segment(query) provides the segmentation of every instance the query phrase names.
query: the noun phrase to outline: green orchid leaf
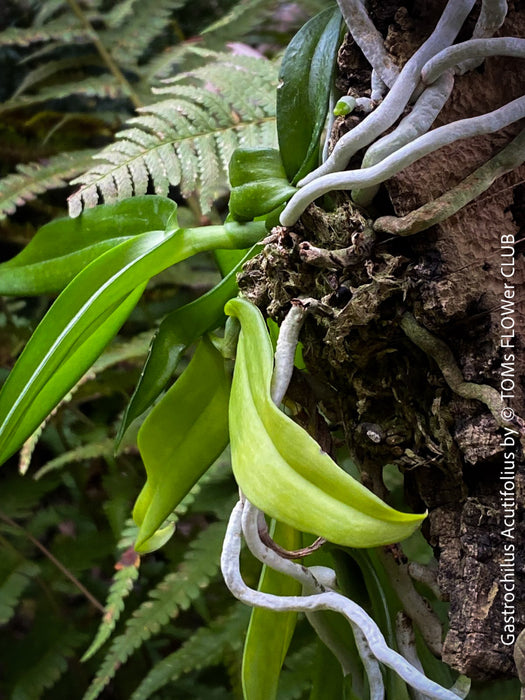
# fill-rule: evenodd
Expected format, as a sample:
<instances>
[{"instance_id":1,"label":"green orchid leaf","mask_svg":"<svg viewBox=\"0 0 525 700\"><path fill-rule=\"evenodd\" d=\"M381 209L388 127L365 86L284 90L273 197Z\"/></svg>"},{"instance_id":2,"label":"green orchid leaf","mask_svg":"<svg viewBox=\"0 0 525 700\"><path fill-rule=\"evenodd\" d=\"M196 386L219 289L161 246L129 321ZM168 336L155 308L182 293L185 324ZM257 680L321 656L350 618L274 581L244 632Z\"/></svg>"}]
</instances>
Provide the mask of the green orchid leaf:
<instances>
[{"instance_id":1,"label":"green orchid leaf","mask_svg":"<svg viewBox=\"0 0 525 700\"><path fill-rule=\"evenodd\" d=\"M230 213L237 221L249 221L268 214L286 202L296 192L296 188L292 187L286 179L271 178L243 185L232 189L229 202Z\"/></svg>"},{"instance_id":2,"label":"green orchid leaf","mask_svg":"<svg viewBox=\"0 0 525 700\"><path fill-rule=\"evenodd\" d=\"M138 196L116 204L87 209L78 219L61 218L44 225L25 248L16 256L7 262L0 265L0 295L36 295L61 291L87 264L118 244L135 236L151 230L165 230L169 221L177 228L175 216L177 205L172 201L161 197L149 196Z\"/></svg>"},{"instance_id":3,"label":"green orchid leaf","mask_svg":"<svg viewBox=\"0 0 525 700\"><path fill-rule=\"evenodd\" d=\"M321 536L334 543L357 547L372 547L405 539L417 528L425 516L398 512L389 506L339 467L319 446L314 439L275 406L270 395L273 360L271 341L262 315L255 306L242 299L233 299L226 304L225 313L238 317L241 325L230 405L230 435L233 471L240 487L252 503L269 515L300 530Z\"/></svg>"},{"instance_id":4,"label":"green orchid leaf","mask_svg":"<svg viewBox=\"0 0 525 700\"><path fill-rule=\"evenodd\" d=\"M216 250L214 253L215 262L221 275L224 277L228 275L248 253L248 250ZM259 252L263 247L258 247Z\"/></svg>"},{"instance_id":5,"label":"green orchid leaf","mask_svg":"<svg viewBox=\"0 0 525 700\"><path fill-rule=\"evenodd\" d=\"M296 189L289 184L279 153L276 149L252 148L243 148L234 150L229 166L229 178L232 189L229 202L230 215L234 219L240 221L249 221L274 212L278 208L295 193Z\"/></svg>"},{"instance_id":6,"label":"green orchid leaf","mask_svg":"<svg viewBox=\"0 0 525 700\"><path fill-rule=\"evenodd\" d=\"M151 266L167 260L163 245L174 237L155 230L141 235L120 244L93 261L71 282L57 299L33 334L0 393L0 463L17 450L25 439L32 433L88 368L120 328L103 324L107 332L92 344L92 336L96 333L110 311L114 309L136 289L149 279ZM71 362L71 355L76 355L79 361Z\"/></svg>"},{"instance_id":7,"label":"green orchid leaf","mask_svg":"<svg viewBox=\"0 0 525 700\"><path fill-rule=\"evenodd\" d=\"M52 330L57 314L51 314L50 324L42 322L9 376L0 394L0 464L17 450L30 435L39 427L46 417L89 368L122 326L142 295L145 285L140 285L132 293L122 297L100 312L95 323L81 329L67 345L67 350L63 353L58 340L55 347L44 337Z\"/></svg>"},{"instance_id":8,"label":"green orchid leaf","mask_svg":"<svg viewBox=\"0 0 525 700\"><path fill-rule=\"evenodd\" d=\"M256 607L252 611L244 647L242 667L242 680L244 700L272 700L276 698L280 673L295 628L297 617L297 612L281 612ZM263 592L281 596L301 595L301 584L290 577L264 565L259 581L258 590ZM270 532L273 539L285 549L294 550L301 548L301 533L284 523L273 521Z\"/></svg>"},{"instance_id":9,"label":"green orchid leaf","mask_svg":"<svg viewBox=\"0 0 525 700\"><path fill-rule=\"evenodd\" d=\"M229 164L229 178L231 187L234 188L257 181L272 179L287 179L285 170L278 150L270 148L239 148L234 151Z\"/></svg>"},{"instance_id":10,"label":"green orchid leaf","mask_svg":"<svg viewBox=\"0 0 525 700\"><path fill-rule=\"evenodd\" d=\"M223 357L205 337L199 344L192 359L184 372L150 413L138 432L138 445L147 473L147 481L136 502L132 516L140 529L135 547L138 552L151 551L151 539L168 516L197 481L219 456L228 443L228 405L230 389L230 379L226 372Z\"/></svg>"},{"instance_id":11,"label":"green orchid leaf","mask_svg":"<svg viewBox=\"0 0 525 700\"><path fill-rule=\"evenodd\" d=\"M303 26L291 41L286 51L281 65L279 77L280 81L277 93L277 128L280 153L288 179L292 184L296 183L317 165L320 138L323 130L328 107L336 56L340 38L341 16L338 9L329 8L318 14Z\"/></svg>"},{"instance_id":12,"label":"green orchid leaf","mask_svg":"<svg viewBox=\"0 0 525 700\"><path fill-rule=\"evenodd\" d=\"M244 248L258 240L265 229L263 224L213 226L194 229L170 229L174 217L169 218L166 231L150 231L123 242L103 254L80 272L59 296L35 331L0 392L0 464L14 453L74 385L116 333L126 318L118 309L123 303L128 316L133 307L127 300L138 301L140 288L153 276L166 268L199 252L220 248Z\"/></svg>"},{"instance_id":13,"label":"green orchid leaf","mask_svg":"<svg viewBox=\"0 0 525 700\"><path fill-rule=\"evenodd\" d=\"M152 405L172 377L186 349L205 333L222 325L225 319L224 308L225 303L239 292L235 276L245 262L261 250L261 246L253 246L239 258L238 251L220 251L230 253L229 264L237 261L222 281L211 290L196 300L168 314L162 321L152 342L142 374L124 414L116 441L117 448L125 433L132 422Z\"/></svg>"},{"instance_id":14,"label":"green orchid leaf","mask_svg":"<svg viewBox=\"0 0 525 700\"><path fill-rule=\"evenodd\" d=\"M317 641L317 650L313 672L313 677L311 690L308 700L343 700L348 700L347 696L343 688L344 679L339 661L323 642L319 638ZM352 635L352 631L349 627L347 631Z\"/></svg>"}]
</instances>

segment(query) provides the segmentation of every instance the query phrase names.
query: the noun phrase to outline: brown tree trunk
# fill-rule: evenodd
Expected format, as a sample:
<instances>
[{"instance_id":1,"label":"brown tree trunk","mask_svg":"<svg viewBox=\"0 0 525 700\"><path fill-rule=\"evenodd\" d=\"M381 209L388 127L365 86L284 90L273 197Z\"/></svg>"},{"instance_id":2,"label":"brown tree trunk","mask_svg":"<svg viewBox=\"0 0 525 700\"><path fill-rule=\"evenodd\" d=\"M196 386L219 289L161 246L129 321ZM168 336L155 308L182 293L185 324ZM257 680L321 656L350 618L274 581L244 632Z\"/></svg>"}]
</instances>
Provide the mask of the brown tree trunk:
<instances>
[{"instance_id":1,"label":"brown tree trunk","mask_svg":"<svg viewBox=\"0 0 525 700\"><path fill-rule=\"evenodd\" d=\"M524 283L525 167L499 178L489 190L444 222L412 237L381 236L372 245L354 246L344 259L325 255L312 248L343 249L360 242L370 212L360 213L346 199L338 195L339 208L330 215L313 206L294 229L277 229L262 255L248 267L242 280L243 292L280 322L293 297L312 295L323 302L326 315L309 318L304 335L305 356L310 376L296 384L295 392L326 450L330 447L330 434L315 407L319 406L334 428L341 427L351 454L361 467L364 482L382 496L388 496L382 482L382 466L393 462L403 471L409 500L415 510L429 509L424 531L439 563L438 583L444 597L450 601L449 627L441 657L454 668L475 679L502 678L517 675L512 655L514 641L525 626L525 594L524 513L525 477L519 418L502 428L484 402L462 397L449 386L435 357L419 348L402 328L401 320L409 311L420 325L447 345L466 382L489 385L508 394L504 405L525 417ZM521 123L496 134L459 142L415 163L388 182L385 190L375 201L374 217L385 214L403 215L448 191L495 154L520 131ZM453 94L434 126L493 110L525 92L525 61L491 57L482 67L456 79ZM418 3L378 2L368 4L393 56L402 64L430 32L445 4L442 0ZM353 42L347 41L340 52L339 87L363 93L371 73ZM501 35L525 36L525 11L512 1ZM356 117L350 116L334 125L335 138L350 128ZM473 18L459 39L471 37Z\"/></svg>"}]
</instances>

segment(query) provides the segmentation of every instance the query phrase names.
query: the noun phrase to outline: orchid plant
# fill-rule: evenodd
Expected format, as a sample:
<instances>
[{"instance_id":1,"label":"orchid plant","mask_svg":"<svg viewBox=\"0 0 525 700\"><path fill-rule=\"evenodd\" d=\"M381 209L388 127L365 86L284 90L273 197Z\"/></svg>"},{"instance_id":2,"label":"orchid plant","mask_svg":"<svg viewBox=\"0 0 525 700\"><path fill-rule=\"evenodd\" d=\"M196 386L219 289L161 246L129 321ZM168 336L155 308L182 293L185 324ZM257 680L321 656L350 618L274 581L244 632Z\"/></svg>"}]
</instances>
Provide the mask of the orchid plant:
<instances>
[{"instance_id":1,"label":"orchid plant","mask_svg":"<svg viewBox=\"0 0 525 700\"><path fill-rule=\"evenodd\" d=\"M506 18L506 1L483 0L472 39L452 45L474 5L474 0L449 0L434 31L402 69L393 63L361 0L338 0L338 7L324 11L305 26L290 44L282 63L277 100L278 149L238 149L230 163L230 215L223 225L194 228L179 228L175 203L160 196L142 196L86 210L80 217L48 223L18 256L0 266L0 292L11 296L61 292L25 348L0 393L0 461L5 461L28 439L95 361L137 304L150 277L201 251L233 251L221 261L222 282L197 300L169 314L160 325L140 379L125 414L117 443L137 417L147 414L138 433L138 445L148 477L132 512L139 529L135 547L140 554L160 548L175 530L169 515L229 443L240 498L232 513L224 543L222 569L226 584L235 597L255 608L246 641L243 681L246 700L275 697L278 675L300 610L340 662L344 675L352 675L350 654L327 611L337 611L349 622L365 677L355 675L347 697L385 698L385 666L415 690L413 697L449 700L467 695L469 682L461 676L450 690L425 676L411 637L398 630L398 650L391 648L371 615L345 595L333 569L323 565L304 566L292 561L311 554L326 542L345 548L372 548L401 541L416 530L426 515L400 512L389 506L334 462L307 432L281 409L293 371L301 327L307 314L317 312L319 299L295 299L281 327L275 353L262 311L237 294L236 273L261 250L265 236L274 225L293 226L311 202L334 190L350 190L355 203L368 207L381 183L423 156L454 141L496 131L525 117L525 96L489 113L429 130L451 94L455 75L475 68L487 55L525 56L525 39L492 36ZM478 171L462 191L447 193L432 211L427 207L402 219L382 217L371 224L371 232L410 235L452 214L525 158L525 139L523 134ZM341 38L341 17L372 68L371 95L337 99L332 88L335 57ZM366 116L339 141L330 155L320 146L330 103L339 115L356 109ZM244 584L239 565L242 538L264 568L257 591ZM406 315L400 327L423 348L428 334ZM184 351L198 342L190 363L172 386L166 389ZM469 390L498 414L501 408L490 392ZM360 169L346 171L350 159L366 147ZM261 678L256 651L265 650L268 672ZM452 388L465 392L466 383L454 380ZM226 324L223 337L211 332Z\"/></svg>"}]
</instances>

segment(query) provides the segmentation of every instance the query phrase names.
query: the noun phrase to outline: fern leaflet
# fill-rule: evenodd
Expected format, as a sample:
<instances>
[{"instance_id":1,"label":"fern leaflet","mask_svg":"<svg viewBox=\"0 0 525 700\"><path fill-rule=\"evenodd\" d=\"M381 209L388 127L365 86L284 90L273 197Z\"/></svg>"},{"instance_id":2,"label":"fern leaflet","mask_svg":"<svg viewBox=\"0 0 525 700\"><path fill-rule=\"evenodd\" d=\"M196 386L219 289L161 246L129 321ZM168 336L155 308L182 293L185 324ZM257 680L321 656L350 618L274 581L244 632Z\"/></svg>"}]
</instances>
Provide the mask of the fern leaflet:
<instances>
[{"instance_id":1,"label":"fern leaflet","mask_svg":"<svg viewBox=\"0 0 525 700\"><path fill-rule=\"evenodd\" d=\"M3 580L0 583L0 625L6 624L10 620L14 613L21 596L32 578L38 574L40 569L36 564L16 557L14 562L6 571L2 571L2 576ZM9 553L4 550L2 556L4 560L3 564L7 563L11 564Z\"/></svg>"},{"instance_id":2,"label":"fern leaflet","mask_svg":"<svg viewBox=\"0 0 525 700\"><path fill-rule=\"evenodd\" d=\"M9 175L0 181L0 220L13 213L19 207L46 191L67 186L68 180L85 170L89 166L94 151L87 150L63 153L40 162L36 163L21 164L16 167L18 172Z\"/></svg>"},{"instance_id":3,"label":"fern leaflet","mask_svg":"<svg viewBox=\"0 0 525 700\"><path fill-rule=\"evenodd\" d=\"M69 14L52 20L41 26L33 26L26 28L9 28L0 34L0 46L28 46L34 43L57 40L71 43L88 42L92 39L89 32L78 24L78 20L72 15Z\"/></svg>"},{"instance_id":4,"label":"fern leaflet","mask_svg":"<svg viewBox=\"0 0 525 700\"><path fill-rule=\"evenodd\" d=\"M144 679L132 695L130 700L145 700L158 690L167 684L176 680L184 673L221 663L227 649L239 650L241 646L243 637L248 624L250 609L239 604L232 607L230 614L214 621L207 627L201 628L196 632L176 651L158 663Z\"/></svg>"},{"instance_id":5,"label":"fern leaflet","mask_svg":"<svg viewBox=\"0 0 525 700\"><path fill-rule=\"evenodd\" d=\"M95 654L102 645L109 639L124 608L124 600L132 590L134 583L138 578L140 558L136 554L131 546L128 550L124 551L119 562L116 566L117 570L111 585L105 607L105 612L103 618L96 635L90 646L83 656L81 661L85 661Z\"/></svg>"},{"instance_id":6,"label":"fern leaflet","mask_svg":"<svg viewBox=\"0 0 525 700\"><path fill-rule=\"evenodd\" d=\"M222 521L210 525L193 540L178 571L168 574L149 594L149 599L140 606L127 621L125 632L117 637L113 642L91 685L84 696L84 700L95 700L106 685L110 682L117 670L141 644L155 634L182 610L186 609L201 595L202 591L217 574L221 549L226 526Z\"/></svg>"},{"instance_id":7,"label":"fern leaflet","mask_svg":"<svg viewBox=\"0 0 525 700\"><path fill-rule=\"evenodd\" d=\"M305 669L313 668L317 652L317 642L312 644L308 644L286 658L285 667L282 672L279 681L279 687L277 696L278 700L296 700L302 697L307 690L311 688L311 680L305 672Z\"/></svg>"},{"instance_id":8,"label":"fern leaflet","mask_svg":"<svg viewBox=\"0 0 525 700\"><path fill-rule=\"evenodd\" d=\"M99 442L91 442L77 447L61 454L57 457L49 461L45 464L35 473L33 478L38 480L51 471L58 469L66 465L84 460L94 459L100 457L112 457L114 452L114 439L108 438Z\"/></svg>"},{"instance_id":9,"label":"fern leaflet","mask_svg":"<svg viewBox=\"0 0 525 700\"><path fill-rule=\"evenodd\" d=\"M11 700L37 700L41 698L44 690L53 686L67 669L69 657L73 656L75 650L84 639L85 635L74 630L69 629L54 638L46 647L45 652L40 655L38 662L29 668L25 668L23 673L13 689Z\"/></svg>"},{"instance_id":10,"label":"fern leaflet","mask_svg":"<svg viewBox=\"0 0 525 700\"><path fill-rule=\"evenodd\" d=\"M261 27L263 13L267 14L272 7L276 2L268 2L268 0L240 0L225 15L205 29L202 33L206 40L208 45L213 46L218 43L223 44L239 38L256 28Z\"/></svg>"},{"instance_id":11,"label":"fern leaflet","mask_svg":"<svg viewBox=\"0 0 525 700\"><path fill-rule=\"evenodd\" d=\"M106 45L110 47L113 58L122 66L135 66L142 55L154 39L162 33L171 21L173 10L179 8L185 4L185 0L156 0L153 13L151 4L146 2L135 3L131 14L127 14L125 33L119 25L114 31L106 32L104 38ZM124 13L128 10L123 7Z\"/></svg>"},{"instance_id":12,"label":"fern leaflet","mask_svg":"<svg viewBox=\"0 0 525 700\"><path fill-rule=\"evenodd\" d=\"M98 201L98 191L107 202L145 193L151 177L156 194L166 195L169 185L180 186L184 196L198 193L203 210L207 212L219 188L225 183L228 164L234 149L240 146L274 145L275 141L275 116L274 97L277 80L277 64L266 59L215 53L215 61L202 68L183 74L167 86L155 91L170 97L140 110L141 114L128 122L131 128L117 134L117 141L106 148L95 158L102 162L72 182L82 187L69 198L70 215L79 215L83 205L94 206Z\"/></svg>"},{"instance_id":13,"label":"fern leaflet","mask_svg":"<svg viewBox=\"0 0 525 700\"><path fill-rule=\"evenodd\" d=\"M13 98L0 105L0 114L14 110L24 108L52 100L64 99L68 98L72 95L80 95L88 97L107 98L115 99L122 97L125 93L122 85L118 83L114 77L109 75L104 75L100 76L93 76L77 81L66 83L59 83L55 85L42 88L34 95L23 94Z\"/></svg>"},{"instance_id":14,"label":"fern leaflet","mask_svg":"<svg viewBox=\"0 0 525 700\"><path fill-rule=\"evenodd\" d=\"M127 19L133 16L133 13L138 0L124 0L113 7L108 13L106 17L107 25L112 28L120 27Z\"/></svg>"}]
</instances>

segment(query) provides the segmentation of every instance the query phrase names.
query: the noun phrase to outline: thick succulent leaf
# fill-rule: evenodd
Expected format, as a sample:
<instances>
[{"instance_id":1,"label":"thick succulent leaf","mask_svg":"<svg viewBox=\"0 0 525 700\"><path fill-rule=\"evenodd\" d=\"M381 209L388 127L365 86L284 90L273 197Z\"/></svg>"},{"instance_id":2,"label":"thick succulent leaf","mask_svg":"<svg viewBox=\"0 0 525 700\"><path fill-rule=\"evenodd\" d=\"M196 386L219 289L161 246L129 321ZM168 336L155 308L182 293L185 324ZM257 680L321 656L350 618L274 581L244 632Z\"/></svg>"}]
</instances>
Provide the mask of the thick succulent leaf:
<instances>
[{"instance_id":1,"label":"thick succulent leaf","mask_svg":"<svg viewBox=\"0 0 525 700\"><path fill-rule=\"evenodd\" d=\"M296 625L297 613L293 611L284 612L255 607L252 611L243 652L242 675L243 692L245 700L272 700L276 697L281 669ZM257 590L279 596L301 595L301 584L292 578L264 565ZM286 524L273 521L271 533L272 538L285 549L294 550L301 547L301 533Z\"/></svg>"},{"instance_id":2,"label":"thick succulent leaf","mask_svg":"<svg viewBox=\"0 0 525 700\"><path fill-rule=\"evenodd\" d=\"M67 217L54 220L41 228L27 246L16 256L7 262L0 265L0 295L38 295L44 293L61 291L87 264L120 243L149 230L164 230L172 218L171 225L175 223L176 204L170 200L151 196L142 196L113 205L87 210L81 217L74 219Z\"/></svg>"},{"instance_id":3,"label":"thick succulent leaf","mask_svg":"<svg viewBox=\"0 0 525 700\"><path fill-rule=\"evenodd\" d=\"M243 263L259 251L261 246L253 246L249 251L239 258L234 266L219 284L198 299L168 314L163 320L154 338L141 376L123 418L117 439L117 447L131 423L151 406L163 390L173 375L183 354L189 346L205 333L214 329L221 325L225 319L224 306L228 300L236 295L238 291L236 275Z\"/></svg>"},{"instance_id":4,"label":"thick succulent leaf","mask_svg":"<svg viewBox=\"0 0 525 700\"><path fill-rule=\"evenodd\" d=\"M158 529L195 483L217 458L228 444L228 407L230 384L222 356L207 339L202 339L188 367L151 412L138 433L138 445L147 473L147 481L136 502L133 513L134 520L140 528L135 547L138 552L151 551L159 545L154 539Z\"/></svg>"},{"instance_id":5,"label":"thick succulent leaf","mask_svg":"<svg viewBox=\"0 0 525 700\"><path fill-rule=\"evenodd\" d=\"M277 128L280 153L288 179L294 184L317 165L320 138L326 117L337 49L339 43L341 16L338 8L330 8L318 14L303 26L291 41L285 53L281 66L279 76L280 81L277 93Z\"/></svg>"},{"instance_id":6,"label":"thick succulent leaf","mask_svg":"<svg viewBox=\"0 0 525 700\"><path fill-rule=\"evenodd\" d=\"M225 306L226 313L239 317L241 327L230 404L230 433L233 470L239 485L250 501L266 513L302 531L313 533L335 543L356 547L373 547L405 539L417 528L425 516L398 512L389 506L338 466L305 431L277 408L271 399L270 386L273 366L271 342L262 315L255 306L241 299L233 299Z\"/></svg>"},{"instance_id":7,"label":"thick succulent leaf","mask_svg":"<svg viewBox=\"0 0 525 700\"><path fill-rule=\"evenodd\" d=\"M278 150L266 148L239 148L233 153L229 166L229 179L232 190L229 203L230 215L233 219L241 221L249 221L264 215L271 215L281 210L280 206L295 193L296 189L289 184Z\"/></svg>"}]
</instances>

